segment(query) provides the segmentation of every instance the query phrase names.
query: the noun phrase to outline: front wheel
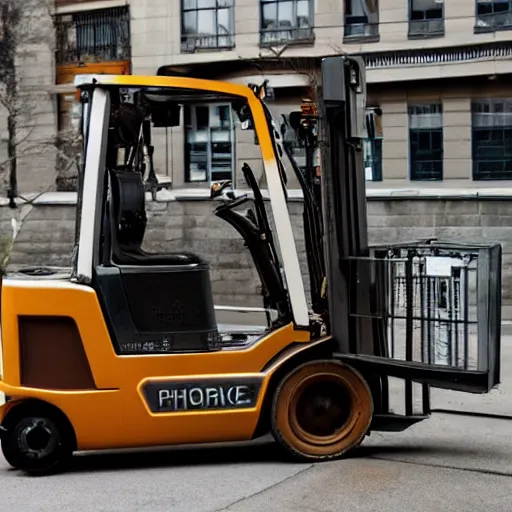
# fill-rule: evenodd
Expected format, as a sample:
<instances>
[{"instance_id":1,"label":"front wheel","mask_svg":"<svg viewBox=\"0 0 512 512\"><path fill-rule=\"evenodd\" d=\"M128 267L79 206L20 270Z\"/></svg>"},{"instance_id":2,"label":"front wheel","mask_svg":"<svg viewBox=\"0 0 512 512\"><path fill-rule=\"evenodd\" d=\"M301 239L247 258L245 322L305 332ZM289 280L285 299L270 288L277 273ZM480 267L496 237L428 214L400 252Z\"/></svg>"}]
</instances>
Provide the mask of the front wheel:
<instances>
[{"instance_id":1,"label":"front wheel","mask_svg":"<svg viewBox=\"0 0 512 512\"><path fill-rule=\"evenodd\" d=\"M369 428L373 414L373 402L371 392L364 378L354 369L340 362L329 360L308 362L291 371L282 381L275 392L271 414L272 431L276 440L286 451L299 460L308 461L330 460L338 458L361 443Z\"/></svg>"},{"instance_id":2,"label":"front wheel","mask_svg":"<svg viewBox=\"0 0 512 512\"><path fill-rule=\"evenodd\" d=\"M11 466L33 475L42 475L55 473L63 469L71 459L73 450L64 421L53 411L39 410L31 411L27 409L23 411L13 411L12 416L8 416L4 426L6 430L2 436L1 446L4 457Z\"/></svg>"}]
</instances>

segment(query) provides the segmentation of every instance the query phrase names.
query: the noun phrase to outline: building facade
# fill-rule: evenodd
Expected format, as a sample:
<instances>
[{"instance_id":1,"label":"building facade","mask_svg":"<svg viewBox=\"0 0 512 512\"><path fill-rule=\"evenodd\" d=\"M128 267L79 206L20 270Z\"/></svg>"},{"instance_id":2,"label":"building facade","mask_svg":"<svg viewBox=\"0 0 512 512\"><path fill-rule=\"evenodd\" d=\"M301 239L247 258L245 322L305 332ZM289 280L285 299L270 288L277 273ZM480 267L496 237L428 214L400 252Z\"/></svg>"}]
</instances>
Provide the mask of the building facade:
<instances>
[{"instance_id":1,"label":"building facade","mask_svg":"<svg viewBox=\"0 0 512 512\"><path fill-rule=\"evenodd\" d=\"M73 116L73 76L80 73L180 74L253 84L268 79L276 95L270 106L276 119L298 108L303 97L310 97L322 56L344 52L362 55L366 60L369 106L381 107L384 138L366 152L368 187L387 188L457 188L508 187L512 182L512 0L283 0L55 0L54 22L56 41L52 83L48 87L53 107L53 127L58 133L67 128ZM190 107L184 127L170 129L157 133L155 157L158 175L167 177L174 188L208 187L210 181L236 176L242 160L250 157L247 135L236 128L228 105L214 104L208 107ZM24 187L37 183L37 170L25 169Z\"/></svg>"}]
</instances>

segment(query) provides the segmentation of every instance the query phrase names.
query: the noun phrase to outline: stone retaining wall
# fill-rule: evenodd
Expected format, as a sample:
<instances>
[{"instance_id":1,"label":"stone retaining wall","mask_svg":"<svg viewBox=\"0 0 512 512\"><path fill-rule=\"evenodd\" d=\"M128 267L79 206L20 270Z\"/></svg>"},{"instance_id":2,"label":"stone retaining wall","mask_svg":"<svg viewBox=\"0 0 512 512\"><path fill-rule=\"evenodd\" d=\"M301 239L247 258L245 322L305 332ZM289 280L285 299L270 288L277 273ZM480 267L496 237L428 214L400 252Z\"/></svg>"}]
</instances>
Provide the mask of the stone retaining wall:
<instances>
[{"instance_id":1,"label":"stone retaining wall","mask_svg":"<svg viewBox=\"0 0 512 512\"><path fill-rule=\"evenodd\" d=\"M480 197L412 197L389 198L379 191L368 198L368 219L370 243L410 241L420 238L435 237L452 241L469 242L502 242L504 251L503 272L503 298L505 303L512 301L512 200ZM150 221L145 243L148 249L155 251L194 251L211 262L213 286L216 304L256 306L261 305L256 274L250 257L238 235L231 226L211 215L216 204L202 198L184 198L148 204ZM74 233L74 207L70 193L56 193L38 199L24 222L11 259L13 264L39 264L63 266L69 265ZM302 201L298 199L290 202L290 209L302 263L305 269L306 260L302 230ZM10 232L10 209L0 206L0 233Z\"/></svg>"}]
</instances>

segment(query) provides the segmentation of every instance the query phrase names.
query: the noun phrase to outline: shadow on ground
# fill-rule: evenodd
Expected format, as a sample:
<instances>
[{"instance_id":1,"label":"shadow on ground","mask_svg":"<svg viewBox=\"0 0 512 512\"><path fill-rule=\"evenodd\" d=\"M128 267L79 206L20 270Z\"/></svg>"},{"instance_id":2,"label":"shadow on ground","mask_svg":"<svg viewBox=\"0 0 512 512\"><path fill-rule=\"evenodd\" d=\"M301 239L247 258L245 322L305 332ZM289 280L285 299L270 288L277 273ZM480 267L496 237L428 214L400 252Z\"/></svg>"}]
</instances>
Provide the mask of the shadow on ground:
<instances>
[{"instance_id":1,"label":"shadow on ground","mask_svg":"<svg viewBox=\"0 0 512 512\"><path fill-rule=\"evenodd\" d=\"M142 451L128 450L112 452L91 452L75 455L70 473L124 470L134 470L167 467L211 466L229 464L252 464L281 463L285 464L298 463L285 455L277 444L270 440L247 443L214 446L210 445L187 447L167 447ZM382 459L404 455L413 455L444 456L448 455L471 456L478 455L478 450L457 447L446 445L441 446L399 445L388 446L384 445L362 446L352 452L347 458L377 458Z\"/></svg>"},{"instance_id":2,"label":"shadow on ground","mask_svg":"<svg viewBox=\"0 0 512 512\"><path fill-rule=\"evenodd\" d=\"M165 447L154 449L137 451L133 450L125 450L113 452L90 452L78 454L74 458L71 472L77 472L123 470L165 467L195 466L208 465L275 463L286 462L286 458L277 445L271 441L213 446L211 445L187 447Z\"/></svg>"}]
</instances>

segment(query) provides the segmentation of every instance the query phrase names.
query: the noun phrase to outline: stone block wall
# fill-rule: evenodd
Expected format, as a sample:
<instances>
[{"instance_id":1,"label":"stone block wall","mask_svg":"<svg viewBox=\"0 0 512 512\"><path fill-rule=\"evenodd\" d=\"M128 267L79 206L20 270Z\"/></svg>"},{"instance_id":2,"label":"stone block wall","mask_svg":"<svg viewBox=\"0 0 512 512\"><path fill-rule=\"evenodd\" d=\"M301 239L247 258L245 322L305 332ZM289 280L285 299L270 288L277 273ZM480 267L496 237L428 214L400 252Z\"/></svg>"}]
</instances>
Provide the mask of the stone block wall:
<instances>
[{"instance_id":1,"label":"stone block wall","mask_svg":"<svg viewBox=\"0 0 512 512\"><path fill-rule=\"evenodd\" d=\"M488 243L499 242L503 244L503 299L505 304L512 304L512 201L504 199L454 198L439 199L413 198L397 199L370 197L368 203L368 219L370 243L374 244L412 241L422 238L434 237L451 241ZM249 254L235 229L212 215L216 203L203 199L148 203L150 219L145 241L146 248L153 251L193 251L210 261L215 302L221 305L260 306L259 282ZM31 264L69 266L74 236L74 206L67 204L57 204L53 201L41 201L27 216L17 240L12 258L12 265ZM302 230L302 201L296 200L289 205L302 265L306 271L305 245ZM10 231L10 209L0 206L0 230L7 235Z\"/></svg>"}]
</instances>

